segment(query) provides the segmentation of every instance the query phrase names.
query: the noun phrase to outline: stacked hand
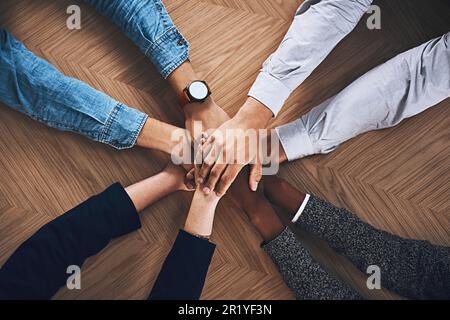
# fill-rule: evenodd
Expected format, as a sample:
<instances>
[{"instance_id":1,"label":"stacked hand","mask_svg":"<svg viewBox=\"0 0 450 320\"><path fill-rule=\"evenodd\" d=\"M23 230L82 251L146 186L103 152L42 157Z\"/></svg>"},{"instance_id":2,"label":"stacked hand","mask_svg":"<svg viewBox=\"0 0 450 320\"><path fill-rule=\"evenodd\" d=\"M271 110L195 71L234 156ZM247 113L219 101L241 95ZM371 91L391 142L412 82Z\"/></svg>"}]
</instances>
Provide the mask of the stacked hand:
<instances>
[{"instance_id":1,"label":"stacked hand","mask_svg":"<svg viewBox=\"0 0 450 320\"><path fill-rule=\"evenodd\" d=\"M168 125L153 119L149 119L139 140L142 145L148 146L152 143L151 147L167 152L177 159L186 158L180 154L178 149L180 145L179 141L173 141L173 135L182 136L182 149L190 149L193 142L195 157L198 164L196 168L197 181L204 193L208 194L213 191L219 196L224 195L245 165L252 163L249 178L249 189L256 191L262 174L262 167L257 156L259 152L258 147L245 141L248 132L252 130L258 144L259 129L264 128L272 115L271 111L255 100L250 97L239 112L231 119L223 109L218 106L210 96L204 103L191 103L183 107L186 117L185 123L187 130ZM207 138L202 148L197 147L202 136ZM190 171L192 164L185 162L183 166L185 170ZM188 177L193 178L193 172ZM222 153L223 157L219 157Z\"/></svg>"},{"instance_id":2,"label":"stacked hand","mask_svg":"<svg viewBox=\"0 0 450 320\"><path fill-rule=\"evenodd\" d=\"M195 191L195 181L193 175L186 171L183 167L175 165L169 161L164 169L162 173L167 177L167 181L172 182L176 191Z\"/></svg>"},{"instance_id":3,"label":"stacked hand","mask_svg":"<svg viewBox=\"0 0 450 320\"><path fill-rule=\"evenodd\" d=\"M197 170L198 178L197 182L205 184L204 192L207 193L213 190L219 195L225 194L244 166L252 162L249 180L249 185L251 190L256 191L262 175L262 167L259 160L257 146L247 143L245 139L250 130L253 130L253 134L258 142L258 130L265 128L268 122L272 116L272 112L256 100L249 98L234 118L230 119L229 118L212 133L197 154L196 159L202 159L202 165Z\"/></svg>"},{"instance_id":4,"label":"stacked hand","mask_svg":"<svg viewBox=\"0 0 450 320\"><path fill-rule=\"evenodd\" d=\"M203 161L201 167L197 168L198 181L202 186L203 191L207 194L213 190L218 195L224 195L243 167L252 161L253 163L249 180L250 189L256 190L262 174L262 169L257 157L252 157L251 148L246 145L235 150L232 141L225 141L220 137L225 137L226 131L230 130L238 134L238 129L245 131L252 129L256 130L265 128L273 115L271 110L256 100L250 97L232 120L214 101L211 95L202 103L193 103L183 106L186 120L185 124L186 128L190 133L194 143L194 147L198 145L202 132L211 129L215 129L210 135L200 153L196 152L195 158ZM179 97L184 96L187 86L199 78L188 60L175 70L167 79ZM240 161L220 161L208 153L212 150L223 151L223 154ZM202 128L196 129L196 122L201 123Z\"/></svg>"}]
</instances>

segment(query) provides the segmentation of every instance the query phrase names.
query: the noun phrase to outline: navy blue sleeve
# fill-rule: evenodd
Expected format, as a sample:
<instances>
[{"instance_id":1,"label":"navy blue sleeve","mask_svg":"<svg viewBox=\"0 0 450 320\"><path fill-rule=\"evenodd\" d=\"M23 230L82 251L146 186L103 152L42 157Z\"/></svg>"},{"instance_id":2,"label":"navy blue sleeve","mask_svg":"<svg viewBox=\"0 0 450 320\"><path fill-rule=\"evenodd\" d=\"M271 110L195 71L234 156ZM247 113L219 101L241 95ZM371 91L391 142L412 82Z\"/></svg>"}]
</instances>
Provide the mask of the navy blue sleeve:
<instances>
[{"instance_id":1,"label":"navy blue sleeve","mask_svg":"<svg viewBox=\"0 0 450 320\"><path fill-rule=\"evenodd\" d=\"M0 269L0 299L50 299L66 282L69 275L66 272L68 266L73 265L81 266L87 258L101 251L112 239L123 235L140 228L141 224L136 210L130 198L121 185L116 183L102 193L91 198L59 217L44 226L18 248Z\"/></svg>"},{"instance_id":2,"label":"navy blue sleeve","mask_svg":"<svg viewBox=\"0 0 450 320\"><path fill-rule=\"evenodd\" d=\"M201 295L210 263L215 250L215 245L206 240L201 239L190 234L181 229L171 250L164 263L148 299L153 300L198 300Z\"/></svg>"}]
</instances>

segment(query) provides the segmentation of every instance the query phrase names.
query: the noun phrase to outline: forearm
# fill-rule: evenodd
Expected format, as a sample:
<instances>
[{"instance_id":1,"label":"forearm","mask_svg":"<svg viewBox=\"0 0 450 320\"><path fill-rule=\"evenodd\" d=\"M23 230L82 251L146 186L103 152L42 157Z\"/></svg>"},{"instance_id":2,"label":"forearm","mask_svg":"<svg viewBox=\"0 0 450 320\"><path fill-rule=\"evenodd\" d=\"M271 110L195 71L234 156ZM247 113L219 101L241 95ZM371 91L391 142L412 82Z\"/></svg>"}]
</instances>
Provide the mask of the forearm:
<instances>
[{"instance_id":1,"label":"forearm","mask_svg":"<svg viewBox=\"0 0 450 320\"><path fill-rule=\"evenodd\" d=\"M286 284L293 292L298 300L344 300L363 299L359 294L345 283L335 278L318 264L304 247L293 232L288 227L275 238L262 246L262 249L267 253L278 268Z\"/></svg>"},{"instance_id":2,"label":"forearm","mask_svg":"<svg viewBox=\"0 0 450 320\"><path fill-rule=\"evenodd\" d=\"M209 238L212 232L213 225L215 213L215 210L220 199L213 192L209 195L205 195L198 187L194 195L184 228L185 231L191 234Z\"/></svg>"},{"instance_id":3,"label":"forearm","mask_svg":"<svg viewBox=\"0 0 450 320\"><path fill-rule=\"evenodd\" d=\"M256 197L256 200L253 206L249 207L247 206L244 210L249 217L251 223L256 230L261 236L264 242L268 242L275 238L283 231L286 226L285 225L269 202L265 198L258 195L252 195L252 197Z\"/></svg>"},{"instance_id":4,"label":"forearm","mask_svg":"<svg viewBox=\"0 0 450 320\"><path fill-rule=\"evenodd\" d=\"M197 237L181 229L171 250L165 260L148 299L153 300L198 300L201 295L207 274L215 249L215 245L207 240Z\"/></svg>"},{"instance_id":5,"label":"forearm","mask_svg":"<svg viewBox=\"0 0 450 320\"><path fill-rule=\"evenodd\" d=\"M229 193L234 204L245 212L249 220L258 233L260 234L264 242L268 242L277 236L284 230L285 226L271 205L263 195L257 192L253 192L250 190L246 181L248 172L244 171L240 173L238 177L231 187Z\"/></svg>"},{"instance_id":6,"label":"forearm","mask_svg":"<svg viewBox=\"0 0 450 320\"><path fill-rule=\"evenodd\" d=\"M287 161L287 155L282 144L281 144L278 136L275 129L266 129L265 138L260 138L261 144L268 146L266 151L260 153L262 158L261 162L264 166L269 164L273 165L277 164L278 165L286 161Z\"/></svg>"},{"instance_id":7,"label":"forearm","mask_svg":"<svg viewBox=\"0 0 450 320\"><path fill-rule=\"evenodd\" d=\"M67 266L75 264L80 267L88 257L94 255L105 247L111 239L133 231L140 227L138 212L167 195L178 190L185 190L182 173L177 172L175 166L168 166L159 174L134 184L124 189L118 184L113 185L104 192L89 199L73 209L44 226L40 230L17 249L0 270L0 297L9 298L50 298L65 281Z\"/></svg>"},{"instance_id":8,"label":"forearm","mask_svg":"<svg viewBox=\"0 0 450 320\"><path fill-rule=\"evenodd\" d=\"M401 54L372 70L356 80L337 95L324 102L294 122L277 128L278 134L289 161L315 154L322 154L331 152L344 142L365 132L391 127L396 125L406 118L411 117L437 104L450 96L450 51L449 47L450 39L450 33L435 39Z\"/></svg>"},{"instance_id":9,"label":"forearm","mask_svg":"<svg viewBox=\"0 0 450 320\"><path fill-rule=\"evenodd\" d=\"M164 263L148 299L199 299L203 288L209 266L216 246L207 240L211 234L214 219L215 211L219 198L214 195L205 196L198 188L194 195L184 229L180 231L171 250Z\"/></svg>"},{"instance_id":10,"label":"forearm","mask_svg":"<svg viewBox=\"0 0 450 320\"><path fill-rule=\"evenodd\" d=\"M199 80L194 70L192 64L188 61L186 61L183 63L169 75L167 79L170 84L177 95L177 97L180 97L184 90L191 82L195 80Z\"/></svg>"},{"instance_id":11,"label":"forearm","mask_svg":"<svg viewBox=\"0 0 450 320\"><path fill-rule=\"evenodd\" d=\"M135 109L127 107L103 93L76 79L65 76L49 63L35 55L9 33L0 29L0 101L12 108L51 127L61 130L75 132L97 141L108 144L118 149L132 148L147 118L147 115Z\"/></svg>"},{"instance_id":12,"label":"forearm","mask_svg":"<svg viewBox=\"0 0 450 320\"><path fill-rule=\"evenodd\" d=\"M102 14L106 16L120 28L153 63L156 68L161 75L166 78L184 62L188 59L189 51L189 45L186 40L174 25L163 4L160 0L145 1L137 0L111 0L107 1L101 0L84 0L93 6Z\"/></svg>"},{"instance_id":13,"label":"forearm","mask_svg":"<svg viewBox=\"0 0 450 320\"><path fill-rule=\"evenodd\" d=\"M140 228L140 222L136 210L127 194L119 184L115 184L102 193L91 198L45 225L17 249L5 263L0 270L0 298L7 299L50 299L66 281L68 276L66 272L70 265L81 267L86 259L102 250L111 240Z\"/></svg>"},{"instance_id":14,"label":"forearm","mask_svg":"<svg viewBox=\"0 0 450 320\"><path fill-rule=\"evenodd\" d=\"M168 195L179 190L180 183L177 178L171 175L164 171L127 187L125 190L129 196L133 203L137 211L139 212Z\"/></svg>"},{"instance_id":15,"label":"forearm","mask_svg":"<svg viewBox=\"0 0 450 320\"><path fill-rule=\"evenodd\" d=\"M185 118L185 122L186 128L190 133L192 137L197 138L201 132L194 132L194 123L196 122L201 123L203 132L211 128L216 128L230 117L218 106L216 105L212 96L210 96L202 103L191 103L184 105L180 105L183 111ZM168 80L180 102L181 102L181 97L184 93L184 91L189 84L196 80L202 80L196 74L191 63L187 60L169 76Z\"/></svg>"},{"instance_id":16,"label":"forearm","mask_svg":"<svg viewBox=\"0 0 450 320\"><path fill-rule=\"evenodd\" d=\"M248 134L249 130L262 129L266 127L272 116L277 114L290 94L320 63L331 51L356 25L370 4L372 0L322 0L320 1L307 1L300 7L295 20L279 49L265 63L262 72L256 81L249 94L249 98L234 117L220 126L216 132L212 133L205 144L205 150L221 150L227 154L233 154L241 159L241 163L230 166L218 163L214 160L203 162L199 174L199 181L207 181L208 186L205 191L214 190L219 194L224 194L243 167L254 160L258 160L255 149L242 144L236 148L229 140L224 143L222 137L227 136L230 130L234 130L235 139L242 131ZM261 167L258 163L252 166L252 171L249 178L249 185L252 191L256 191L261 177Z\"/></svg>"},{"instance_id":17,"label":"forearm","mask_svg":"<svg viewBox=\"0 0 450 320\"><path fill-rule=\"evenodd\" d=\"M142 147L158 150L177 157L182 157L181 151L190 148L190 133L185 129L174 126L152 118L148 118L137 139L136 144Z\"/></svg>"},{"instance_id":18,"label":"forearm","mask_svg":"<svg viewBox=\"0 0 450 320\"><path fill-rule=\"evenodd\" d=\"M361 220L354 214L345 209L335 207L328 202L312 196L296 224L299 227L325 240L335 250L350 260L360 271L364 272L372 265L380 266L383 274L383 287L388 289L408 299L448 299L450 295L450 283L449 279L450 265L450 248L433 245L426 241L406 239L375 228Z\"/></svg>"},{"instance_id":19,"label":"forearm","mask_svg":"<svg viewBox=\"0 0 450 320\"><path fill-rule=\"evenodd\" d=\"M238 125L240 123L244 125L244 129L264 129L272 118L274 113L262 103L256 99L252 97L248 97L244 104L237 113L234 118L234 119Z\"/></svg>"},{"instance_id":20,"label":"forearm","mask_svg":"<svg viewBox=\"0 0 450 320\"><path fill-rule=\"evenodd\" d=\"M249 95L264 104L276 116L289 96L317 67L328 55L340 41L352 31L371 4L372 0L328 0L312 1L304 1L300 7L291 26L278 50L268 58L264 64L262 70L250 91Z\"/></svg>"}]
</instances>

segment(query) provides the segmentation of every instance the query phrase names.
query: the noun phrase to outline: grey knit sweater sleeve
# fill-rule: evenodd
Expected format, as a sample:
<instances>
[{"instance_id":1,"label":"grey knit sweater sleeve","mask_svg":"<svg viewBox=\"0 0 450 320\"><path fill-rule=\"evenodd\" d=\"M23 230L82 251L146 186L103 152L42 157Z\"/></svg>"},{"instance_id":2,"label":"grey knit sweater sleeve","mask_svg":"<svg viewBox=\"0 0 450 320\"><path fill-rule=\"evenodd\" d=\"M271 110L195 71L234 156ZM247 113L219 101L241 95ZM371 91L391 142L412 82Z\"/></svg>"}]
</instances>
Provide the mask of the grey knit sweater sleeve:
<instances>
[{"instance_id":1,"label":"grey knit sweater sleeve","mask_svg":"<svg viewBox=\"0 0 450 320\"><path fill-rule=\"evenodd\" d=\"M300 228L304 229L326 240L335 250L349 258L362 272L366 272L369 265L377 265L381 271L381 285L386 288L407 298L416 299L450 299L450 248L433 245L426 241L405 239L377 229L362 221L355 215L345 209L337 208L325 201L315 197L311 197L296 224Z\"/></svg>"},{"instance_id":2,"label":"grey knit sweater sleeve","mask_svg":"<svg viewBox=\"0 0 450 320\"><path fill-rule=\"evenodd\" d=\"M307 251L301 244L290 229L286 228L280 235L268 243L262 246L263 250L268 254L279 269L287 285L294 293L297 299L331 300L352 299L363 299L359 294L344 283L334 278L330 275L317 263L313 259Z\"/></svg>"}]
</instances>

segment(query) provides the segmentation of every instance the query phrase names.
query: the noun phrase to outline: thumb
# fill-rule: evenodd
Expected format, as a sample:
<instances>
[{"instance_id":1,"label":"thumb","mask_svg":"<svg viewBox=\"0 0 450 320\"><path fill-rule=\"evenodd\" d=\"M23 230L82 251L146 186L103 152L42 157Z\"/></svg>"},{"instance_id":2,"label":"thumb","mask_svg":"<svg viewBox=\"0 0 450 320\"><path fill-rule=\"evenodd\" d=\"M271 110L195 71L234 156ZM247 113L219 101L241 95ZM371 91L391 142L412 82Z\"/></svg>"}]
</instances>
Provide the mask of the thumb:
<instances>
[{"instance_id":1,"label":"thumb","mask_svg":"<svg viewBox=\"0 0 450 320\"><path fill-rule=\"evenodd\" d=\"M253 164L250 165L249 185L250 189L253 191L257 191L258 185L261 180L262 176L262 166L260 162L258 161Z\"/></svg>"}]
</instances>

